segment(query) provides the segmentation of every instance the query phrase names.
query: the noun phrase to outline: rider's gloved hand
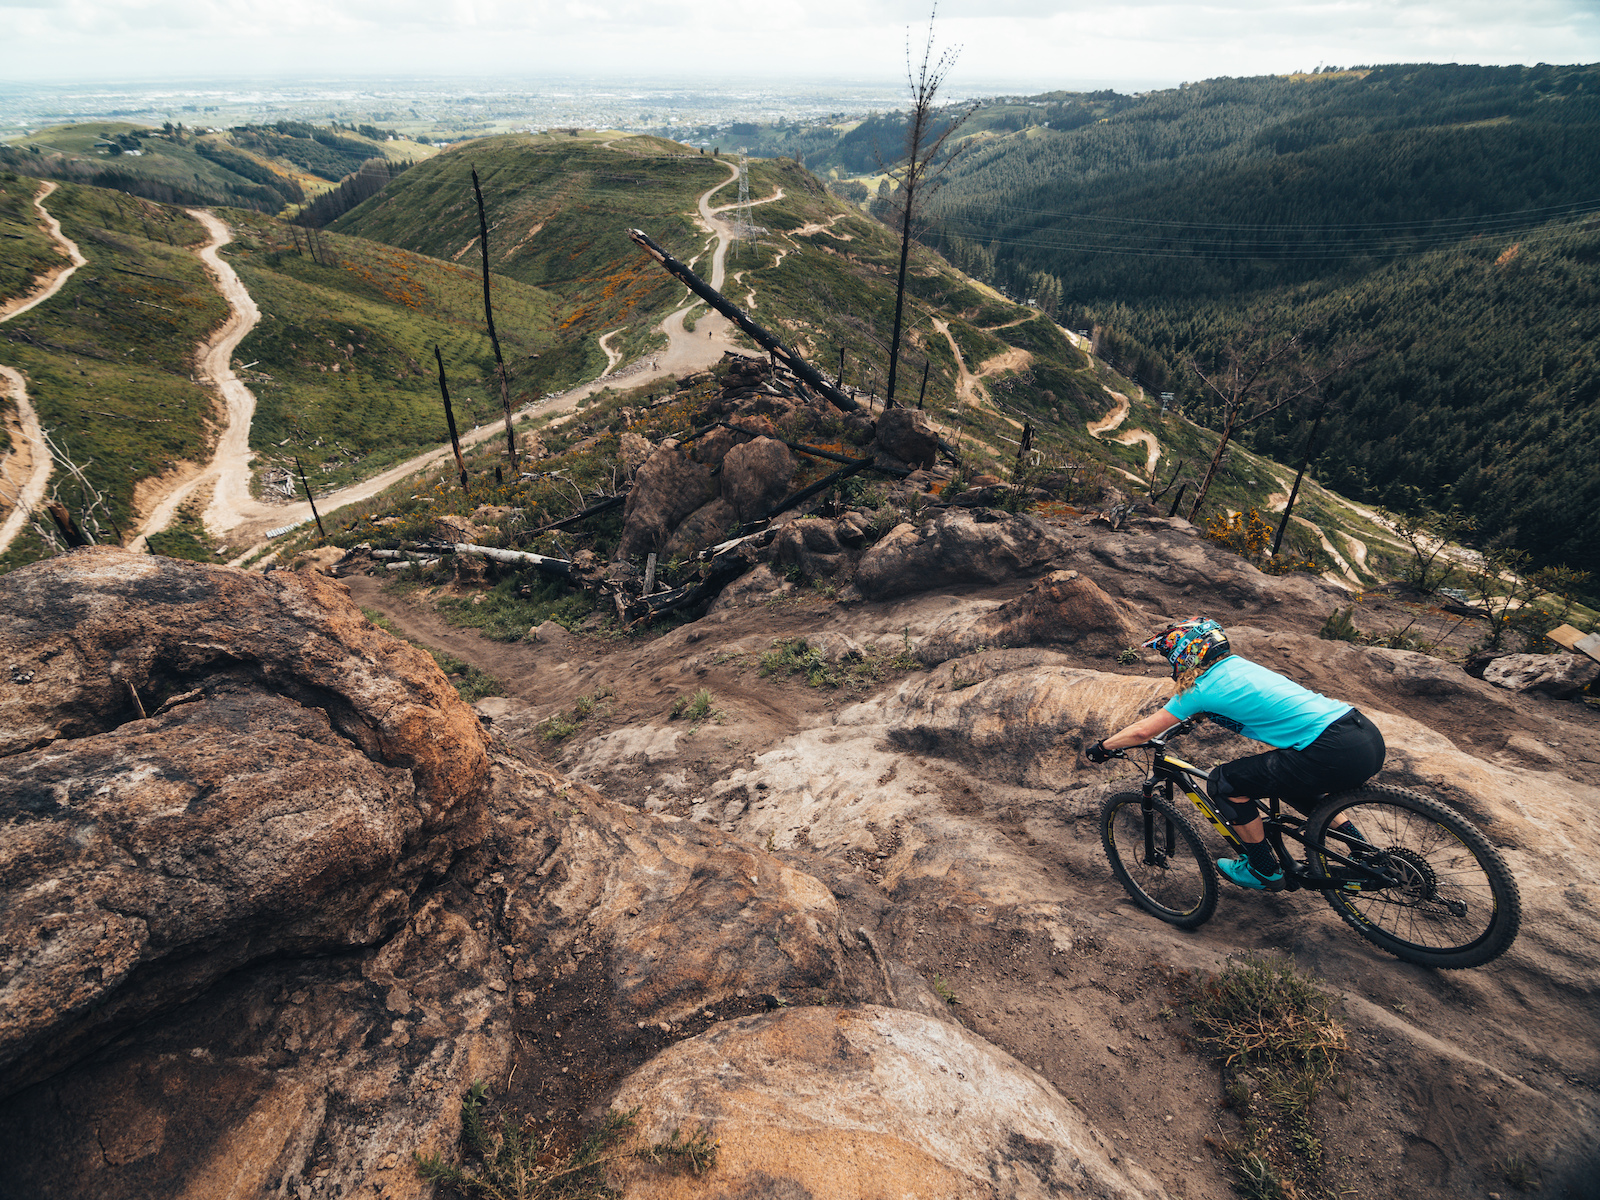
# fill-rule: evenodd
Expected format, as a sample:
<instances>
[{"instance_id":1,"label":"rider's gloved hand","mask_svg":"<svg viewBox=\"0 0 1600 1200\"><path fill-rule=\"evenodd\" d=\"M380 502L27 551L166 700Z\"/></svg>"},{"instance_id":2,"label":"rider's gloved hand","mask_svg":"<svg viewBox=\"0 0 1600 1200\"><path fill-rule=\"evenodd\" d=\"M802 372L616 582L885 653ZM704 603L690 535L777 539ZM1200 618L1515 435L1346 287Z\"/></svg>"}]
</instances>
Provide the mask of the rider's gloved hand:
<instances>
[{"instance_id":1,"label":"rider's gloved hand","mask_svg":"<svg viewBox=\"0 0 1600 1200\"><path fill-rule=\"evenodd\" d=\"M1107 749L1102 740L1084 748L1084 755L1091 763L1102 764L1117 756L1116 752Z\"/></svg>"}]
</instances>

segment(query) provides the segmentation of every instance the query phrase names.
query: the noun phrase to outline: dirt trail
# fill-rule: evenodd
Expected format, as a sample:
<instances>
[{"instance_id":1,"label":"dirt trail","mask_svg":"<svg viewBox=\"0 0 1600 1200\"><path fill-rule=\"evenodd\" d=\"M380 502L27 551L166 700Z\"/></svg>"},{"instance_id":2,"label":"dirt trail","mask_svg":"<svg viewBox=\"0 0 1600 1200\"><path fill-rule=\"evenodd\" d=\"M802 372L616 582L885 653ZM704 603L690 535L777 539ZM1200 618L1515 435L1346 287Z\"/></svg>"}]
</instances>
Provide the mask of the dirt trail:
<instances>
[{"instance_id":1,"label":"dirt trail","mask_svg":"<svg viewBox=\"0 0 1600 1200\"><path fill-rule=\"evenodd\" d=\"M1511 1193L1501 1181L1508 1153L1547 1175L1541 1195L1573 1195L1574 1160L1599 1111L1588 932L1596 883L1577 852L1538 895L1562 893L1570 918L1555 929L1529 919L1518 947L1487 969L1451 973L1406 966L1358 940L1314 893L1251 895L1232 889L1203 929L1178 933L1134 909L1107 869L1093 807L1080 791L1024 784L1002 766L957 754L909 752L879 740L875 704L889 704L903 678L898 672L853 696L760 673L760 655L779 638L837 631L869 646L944 621L958 604L979 612L1020 592L1022 583L923 594L884 604L831 604L815 596L726 611L660 637L615 641L581 635L568 647L491 643L386 590L380 577L347 578L358 603L387 612L406 633L502 677L512 697L483 702L498 733L601 789L610 799L696 821L718 820L706 798L742 776L753 801L734 834L760 846L769 819L790 865L835 882L845 926L875 929L889 957L957 996L962 1023L1039 1071L1129 1156L1155 1172L1174 1198L1224 1200L1236 1195L1219 1143L1240 1136L1216 1066L1193 1050L1181 972L1219 971L1232 954L1286 951L1325 982L1350 1039L1338 1082L1318 1103L1317 1133L1328 1150L1330 1192L1432 1200ZM1600 726L1587 710L1509 695L1489 703L1472 687L1437 697L1411 694L1377 670L1362 709L1382 715L1397 770L1431 771L1462 745L1486 761L1459 777L1463 787L1514 786L1527 796L1559 781L1495 759L1510 730L1558 746L1570 765L1562 809L1549 806L1551 841L1589 838L1583 764L1600 754ZM941 821L970 823L976 855L1006 854L1019 905L1000 922L978 894L959 912L919 900L921 884L949 869L929 840ZM1348 661L1314 636L1327 610L1286 590L1270 628L1312 651L1296 661L1307 686L1349 698ZM861 824L865 851L842 850L819 835L835 806L871 803L877 824ZM1221 590L1193 600L1144 576L1124 576L1082 549L1071 563L1092 568L1099 583L1156 588L1151 604L1223 602ZM608 690L582 732L557 747L538 738L537 720ZM670 705L696 688L709 689L726 721L691 733L670 721ZM1504 842L1532 910L1541 864L1507 819ZM1138 785L1134 763L1095 769L1064 765L1064 784ZM1071 950L1040 934L1023 914L1058 903L1070 916ZM1214 762L1229 736L1217 730L1193 735L1196 761ZM1148 664L1120 668L1064 650L1072 666L1131 675L1160 674ZM1089 546L1098 536L1087 522L1072 527ZM1404 624L1408 613L1395 605L1384 620Z\"/></svg>"},{"instance_id":2,"label":"dirt trail","mask_svg":"<svg viewBox=\"0 0 1600 1200\"><path fill-rule=\"evenodd\" d=\"M576 411L580 401L608 386L631 387L705 370L716 364L726 352L740 349L728 319L714 312L700 317L692 333L683 327L687 314L702 302L695 299L667 316L657 328L669 339L667 347L634 364L614 370L614 360L600 377L553 397L536 401L513 414L559 415ZM233 561L236 566L255 554L269 529L298 525L311 519L310 505L303 501L271 506L248 498L248 473L243 496L216 497L206 512L206 528L217 535L228 531L241 552ZM329 494L318 501L318 511L327 514L351 503L370 498L403 479L449 458L452 452L447 443L353 485ZM717 238L709 283L719 291L724 287L726 251L734 230L716 215L737 205L711 209L710 198L738 177L737 166L725 163L730 175L698 197L698 213L705 230ZM462 446L473 446L504 434L503 424L497 422L462 432ZM770 203L782 197L781 191L755 203ZM613 356L602 337L601 348Z\"/></svg>"},{"instance_id":3,"label":"dirt trail","mask_svg":"<svg viewBox=\"0 0 1600 1200\"><path fill-rule=\"evenodd\" d=\"M1119 427L1130 411L1130 400L1125 394L1108 389L1104 389L1114 400L1113 410L1103 418L1087 423L1087 430L1093 436L1098 437Z\"/></svg>"},{"instance_id":4,"label":"dirt trail","mask_svg":"<svg viewBox=\"0 0 1600 1200\"><path fill-rule=\"evenodd\" d=\"M249 436L256 398L233 373L230 363L234 350L260 320L259 309L230 265L220 257L219 250L233 239L228 226L208 211L190 208L189 213L211 234L211 240L197 252L219 292L229 304L229 318L199 350L199 374L201 383L220 397L227 420L210 462L203 471L170 487L156 502L129 547L137 552L146 549L148 537L169 527L179 508L204 486L210 485L213 494L203 516L208 530L219 532L229 527L234 516L247 508L266 509L250 497L250 461Z\"/></svg>"},{"instance_id":5,"label":"dirt trail","mask_svg":"<svg viewBox=\"0 0 1600 1200\"><path fill-rule=\"evenodd\" d=\"M1144 445L1146 452L1145 472L1152 476L1162 455L1162 448L1157 438L1148 431L1135 429L1121 432L1109 439L1120 445ZM1128 395L1106 388L1107 393L1113 398L1115 403L1112 411L1100 420L1088 422L1086 428L1091 435L1100 438L1117 429L1129 414L1131 405ZM1144 484L1145 479L1131 472L1117 468L1124 476Z\"/></svg>"},{"instance_id":6,"label":"dirt trail","mask_svg":"<svg viewBox=\"0 0 1600 1200\"><path fill-rule=\"evenodd\" d=\"M10 367L0 366L0 376L17 407L17 420L13 432L22 438L0 462L0 503L11 503L11 508L0 528L0 553L6 551L26 524L29 514L45 497L52 466L38 417L27 394L24 376ZM60 267L29 293L0 305L0 323L33 309L57 294L78 268L88 263L76 244L63 234L59 223L44 207L43 201L57 189L57 184L47 180L33 200L50 234L69 259L69 263Z\"/></svg>"},{"instance_id":7,"label":"dirt trail","mask_svg":"<svg viewBox=\"0 0 1600 1200\"><path fill-rule=\"evenodd\" d=\"M931 325L945 337L953 353L958 375L956 389L958 400L976 402L985 395L976 375L969 371L956 340L950 332L948 323L937 318L931 318Z\"/></svg>"},{"instance_id":8,"label":"dirt trail","mask_svg":"<svg viewBox=\"0 0 1600 1200\"><path fill-rule=\"evenodd\" d=\"M612 374L622 360L623 356L621 351L613 350L609 344L609 340L624 330L620 327L598 337L598 345L606 355L608 360L603 376Z\"/></svg>"}]
</instances>

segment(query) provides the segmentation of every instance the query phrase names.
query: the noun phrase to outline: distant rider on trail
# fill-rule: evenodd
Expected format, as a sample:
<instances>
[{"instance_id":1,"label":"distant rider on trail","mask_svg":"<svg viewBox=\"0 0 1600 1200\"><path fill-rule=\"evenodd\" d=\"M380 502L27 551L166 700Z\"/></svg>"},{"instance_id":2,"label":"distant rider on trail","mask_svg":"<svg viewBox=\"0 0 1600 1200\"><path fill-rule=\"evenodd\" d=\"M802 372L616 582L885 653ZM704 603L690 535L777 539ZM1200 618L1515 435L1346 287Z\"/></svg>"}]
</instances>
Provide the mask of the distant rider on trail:
<instances>
[{"instance_id":1,"label":"distant rider on trail","mask_svg":"<svg viewBox=\"0 0 1600 1200\"><path fill-rule=\"evenodd\" d=\"M1302 809L1317 795L1358 787L1381 769L1385 756L1385 742L1376 727L1352 706L1311 691L1277 673L1232 653L1222 626L1213 620L1198 617L1165 627L1142 645L1160 651L1172 666L1177 692L1162 709L1085 749L1085 757L1096 764L1108 761L1114 751L1141 744L1191 716L1205 716L1240 735L1279 748L1230 761L1212 770L1206 787L1244 845L1245 856L1220 860L1217 867L1231 882L1253 890L1279 890L1284 877L1272 848L1265 842L1262 815L1255 801L1274 796ZM1338 831L1355 837L1359 834L1347 821Z\"/></svg>"}]
</instances>

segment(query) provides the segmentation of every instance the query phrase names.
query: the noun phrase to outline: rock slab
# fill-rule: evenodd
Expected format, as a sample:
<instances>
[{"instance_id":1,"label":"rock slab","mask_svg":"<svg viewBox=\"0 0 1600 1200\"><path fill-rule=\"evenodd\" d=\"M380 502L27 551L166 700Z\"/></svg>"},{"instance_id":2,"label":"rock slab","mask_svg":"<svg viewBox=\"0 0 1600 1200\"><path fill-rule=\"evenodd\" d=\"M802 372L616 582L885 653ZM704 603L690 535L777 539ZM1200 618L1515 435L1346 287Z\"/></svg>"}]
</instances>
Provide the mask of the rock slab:
<instances>
[{"instance_id":1,"label":"rock slab","mask_svg":"<svg viewBox=\"0 0 1600 1200\"><path fill-rule=\"evenodd\" d=\"M613 1107L641 1110L643 1140L664 1140L676 1129L707 1128L719 1141L718 1165L701 1188L642 1164L626 1166L617 1181L631 1200L701 1195L890 1200L913 1195L922 1200L1026 1200L1067 1195L1104 1200L1163 1200L1169 1194L1145 1170L1127 1162L1113 1166L1116 1153L1045 1079L960 1026L903 1010L864 1006L847 1008L812 1007L737 1020L670 1048L625 1081Z\"/></svg>"}]
</instances>

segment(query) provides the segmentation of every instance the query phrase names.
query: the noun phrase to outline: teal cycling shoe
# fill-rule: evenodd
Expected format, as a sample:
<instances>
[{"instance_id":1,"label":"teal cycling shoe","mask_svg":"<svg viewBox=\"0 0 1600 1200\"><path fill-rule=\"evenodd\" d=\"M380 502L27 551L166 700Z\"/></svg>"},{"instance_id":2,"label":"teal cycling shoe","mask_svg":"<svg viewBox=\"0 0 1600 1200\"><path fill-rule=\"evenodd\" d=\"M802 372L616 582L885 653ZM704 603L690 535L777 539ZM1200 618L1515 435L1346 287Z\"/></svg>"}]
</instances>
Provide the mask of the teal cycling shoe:
<instances>
[{"instance_id":1,"label":"teal cycling shoe","mask_svg":"<svg viewBox=\"0 0 1600 1200\"><path fill-rule=\"evenodd\" d=\"M1250 890L1267 891L1277 891L1283 888L1284 876L1281 870L1270 875L1262 875L1251 866L1247 858L1241 857L1221 859L1216 864L1219 871L1232 882L1239 886Z\"/></svg>"}]
</instances>

